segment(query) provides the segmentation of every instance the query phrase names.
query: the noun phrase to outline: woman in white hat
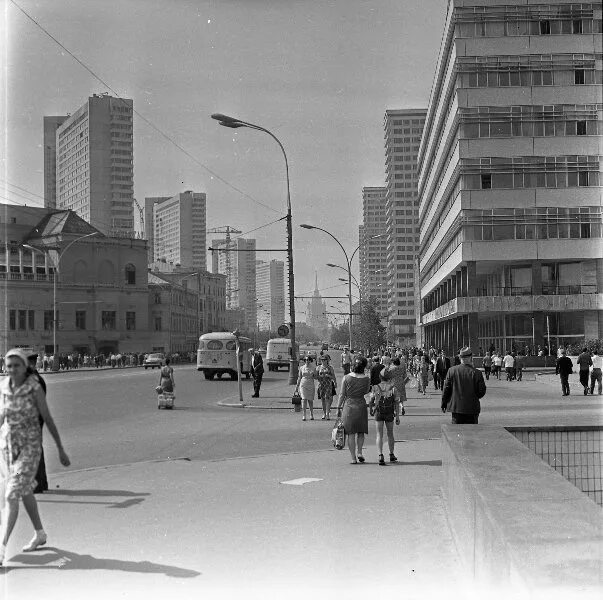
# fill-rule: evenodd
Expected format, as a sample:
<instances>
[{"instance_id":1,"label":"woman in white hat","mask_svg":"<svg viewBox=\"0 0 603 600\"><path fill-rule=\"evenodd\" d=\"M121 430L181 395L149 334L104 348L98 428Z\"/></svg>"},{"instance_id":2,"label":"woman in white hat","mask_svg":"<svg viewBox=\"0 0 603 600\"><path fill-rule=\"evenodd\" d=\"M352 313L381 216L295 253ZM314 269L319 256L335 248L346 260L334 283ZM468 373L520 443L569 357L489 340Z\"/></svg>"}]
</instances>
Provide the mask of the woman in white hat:
<instances>
[{"instance_id":1,"label":"woman in white hat","mask_svg":"<svg viewBox=\"0 0 603 600\"><path fill-rule=\"evenodd\" d=\"M34 538L22 550L26 552L32 551L46 543L47 537L42 525L34 493L35 477L41 453L42 439L39 417L42 417L57 446L61 464L69 467L70 461L62 446L59 434L46 403L46 398L38 379L28 367L27 355L19 349L13 349L6 353L5 364L8 375L0 385L0 507L2 511L0 542L0 566L4 562L6 546L16 522L19 510L19 499L22 501L35 530Z\"/></svg>"}]
</instances>

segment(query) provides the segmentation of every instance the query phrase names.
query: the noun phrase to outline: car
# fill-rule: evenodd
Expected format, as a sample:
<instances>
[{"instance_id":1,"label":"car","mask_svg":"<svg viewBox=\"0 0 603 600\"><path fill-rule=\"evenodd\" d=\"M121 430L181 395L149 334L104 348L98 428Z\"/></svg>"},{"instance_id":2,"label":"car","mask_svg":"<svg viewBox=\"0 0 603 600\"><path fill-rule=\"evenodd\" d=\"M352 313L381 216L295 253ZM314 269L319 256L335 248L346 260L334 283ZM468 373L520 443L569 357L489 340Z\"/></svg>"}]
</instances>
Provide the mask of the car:
<instances>
[{"instance_id":1,"label":"car","mask_svg":"<svg viewBox=\"0 0 603 600\"><path fill-rule=\"evenodd\" d=\"M162 353L149 353L143 361L143 365L145 369L151 368L154 369L155 367L160 368L165 365L165 355Z\"/></svg>"}]
</instances>

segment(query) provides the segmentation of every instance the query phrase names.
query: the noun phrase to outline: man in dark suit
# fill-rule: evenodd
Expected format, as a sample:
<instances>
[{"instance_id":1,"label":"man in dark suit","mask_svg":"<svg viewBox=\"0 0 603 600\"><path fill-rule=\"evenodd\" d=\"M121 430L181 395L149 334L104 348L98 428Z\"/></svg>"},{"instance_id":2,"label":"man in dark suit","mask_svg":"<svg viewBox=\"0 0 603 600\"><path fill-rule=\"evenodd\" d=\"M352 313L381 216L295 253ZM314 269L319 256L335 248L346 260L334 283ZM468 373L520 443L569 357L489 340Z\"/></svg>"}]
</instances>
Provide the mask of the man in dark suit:
<instances>
[{"instance_id":1,"label":"man in dark suit","mask_svg":"<svg viewBox=\"0 0 603 600\"><path fill-rule=\"evenodd\" d=\"M35 479L37 483L33 493L39 494L49 490L45 464L43 447ZM36 369L38 354L36 353L28 355L29 367L37 378L45 394L47 390L46 382ZM44 423L44 419L39 415L40 427L42 430Z\"/></svg>"},{"instance_id":2,"label":"man in dark suit","mask_svg":"<svg viewBox=\"0 0 603 600\"><path fill-rule=\"evenodd\" d=\"M445 378L451 365L450 360L446 355L444 350L441 350L438 358L436 362L435 368L434 379L435 389L442 389Z\"/></svg>"},{"instance_id":3,"label":"man in dark suit","mask_svg":"<svg viewBox=\"0 0 603 600\"><path fill-rule=\"evenodd\" d=\"M446 376L443 387L441 406L443 414L448 410L452 413L452 424L478 424L479 413L481 409L480 400L486 393L486 387L482 373L473 366L472 350L466 346L459 353L461 364L451 367Z\"/></svg>"},{"instance_id":4,"label":"man in dark suit","mask_svg":"<svg viewBox=\"0 0 603 600\"><path fill-rule=\"evenodd\" d=\"M263 358L260 353L256 351L252 348L250 349L251 357L251 370L252 376L254 380L254 394L251 396L255 398L259 397L259 393L261 385L264 372Z\"/></svg>"}]
</instances>

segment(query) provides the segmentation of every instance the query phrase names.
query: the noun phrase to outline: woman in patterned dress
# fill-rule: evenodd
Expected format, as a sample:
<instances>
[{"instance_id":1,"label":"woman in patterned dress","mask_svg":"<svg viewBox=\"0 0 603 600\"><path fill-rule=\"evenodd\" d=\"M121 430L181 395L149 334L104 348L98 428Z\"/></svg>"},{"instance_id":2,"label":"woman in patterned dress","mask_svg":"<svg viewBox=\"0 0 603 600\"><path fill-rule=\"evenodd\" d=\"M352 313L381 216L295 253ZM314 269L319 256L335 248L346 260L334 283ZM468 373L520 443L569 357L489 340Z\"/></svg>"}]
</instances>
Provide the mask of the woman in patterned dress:
<instances>
[{"instance_id":1,"label":"woman in patterned dress","mask_svg":"<svg viewBox=\"0 0 603 600\"><path fill-rule=\"evenodd\" d=\"M314 420L313 411L313 404L315 392L315 386L314 382L317 377L316 370L313 365L313 357L307 356L305 360L305 364L299 369L297 383L295 391L300 393L303 403L303 415L302 420L306 422L306 416L307 408L309 405L310 413L310 420Z\"/></svg>"},{"instance_id":2,"label":"woman in patterned dress","mask_svg":"<svg viewBox=\"0 0 603 600\"><path fill-rule=\"evenodd\" d=\"M317 370L318 388L318 395L322 402L323 413L322 420L330 420L330 413L334 392L333 390L336 389L336 378L334 370L330 364L328 354L326 354L321 357L320 361L321 363Z\"/></svg>"},{"instance_id":3,"label":"woman in patterned dress","mask_svg":"<svg viewBox=\"0 0 603 600\"><path fill-rule=\"evenodd\" d=\"M0 542L0 566L4 562L6 546L17 519L19 508L19 500L22 500L27 513L35 529L35 534L30 543L22 549L27 553L46 543L47 537L42 525L33 491L36 483L35 478L41 453L41 431L39 419L41 415L57 446L61 464L69 467L70 461L62 446L59 434L46 403L45 395L37 379L28 368L27 357L23 351L16 349L8 351L5 358L8 376L0 384L0 507L2 511Z\"/></svg>"}]
</instances>

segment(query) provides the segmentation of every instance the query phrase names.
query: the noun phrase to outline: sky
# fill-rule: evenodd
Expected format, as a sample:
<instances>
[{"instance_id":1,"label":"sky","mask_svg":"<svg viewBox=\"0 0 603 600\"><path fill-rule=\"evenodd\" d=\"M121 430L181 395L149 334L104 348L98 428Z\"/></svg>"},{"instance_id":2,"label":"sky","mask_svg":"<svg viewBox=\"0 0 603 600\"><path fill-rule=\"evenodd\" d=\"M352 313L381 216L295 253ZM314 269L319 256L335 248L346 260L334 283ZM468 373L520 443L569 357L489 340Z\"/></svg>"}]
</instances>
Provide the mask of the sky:
<instances>
[{"instance_id":1,"label":"sky","mask_svg":"<svg viewBox=\"0 0 603 600\"><path fill-rule=\"evenodd\" d=\"M283 143L289 161L296 296L313 291L316 272L324 295L347 294L347 286L336 279L344 274L325 266L328 262L346 265L341 249L323 232L300 229L301 222L327 228L351 254L358 244L358 227L362 221L362 187L384 185L384 116L386 109L421 108L428 104L446 13L446 0L19 0L2 0L2 95L0 107L6 134L1 156L0 201L43 206L43 116L73 113L94 93L105 92L134 100L134 109L155 127L134 115L134 195L142 206L145 196L169 196L189 189L207 193L207 228L229 225L257 239L257 248L286 248L285 221L268 225L286 214L286 184L284 158L277 144L266 134L248 129L226 129L210 118L211 113L227 114L269 129ZM87 67L82 66L20 10L17 5ZM258 258L286 260L285 253L258 254ZM305 302L298 303L297 312L305 310ZM353 269L358 276L357 252Z\"/></svg>"}]
</instances>

